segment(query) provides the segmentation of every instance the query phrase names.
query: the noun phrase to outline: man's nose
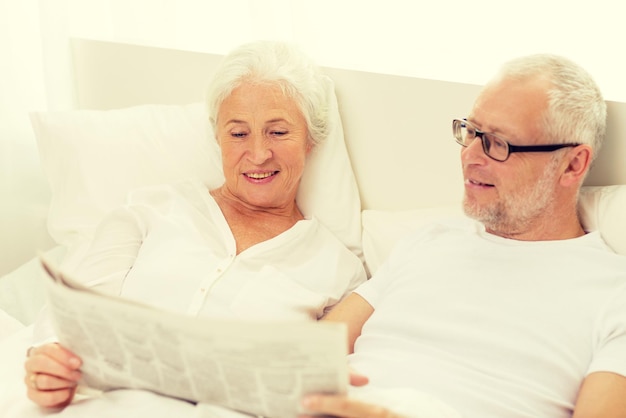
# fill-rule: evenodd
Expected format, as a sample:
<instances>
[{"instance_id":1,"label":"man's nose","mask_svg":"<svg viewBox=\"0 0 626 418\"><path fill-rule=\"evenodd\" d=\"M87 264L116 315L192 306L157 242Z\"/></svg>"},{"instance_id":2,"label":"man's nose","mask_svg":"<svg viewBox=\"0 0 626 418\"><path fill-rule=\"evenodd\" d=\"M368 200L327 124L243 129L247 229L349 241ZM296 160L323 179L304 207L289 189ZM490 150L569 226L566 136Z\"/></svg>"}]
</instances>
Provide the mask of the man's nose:
<instances>
[{"instance_id":1,"label":"man's nose","mask_svg":"<svg viewBox=\"0 0 626 418\"><path fill-rule=\"evenodd\" d=\"M462 161L466 163L479 163L489 158L484 151L482 140L479 136L476 136L467 146L463 147L461 154Z\"/></svg>"}]
</instances>

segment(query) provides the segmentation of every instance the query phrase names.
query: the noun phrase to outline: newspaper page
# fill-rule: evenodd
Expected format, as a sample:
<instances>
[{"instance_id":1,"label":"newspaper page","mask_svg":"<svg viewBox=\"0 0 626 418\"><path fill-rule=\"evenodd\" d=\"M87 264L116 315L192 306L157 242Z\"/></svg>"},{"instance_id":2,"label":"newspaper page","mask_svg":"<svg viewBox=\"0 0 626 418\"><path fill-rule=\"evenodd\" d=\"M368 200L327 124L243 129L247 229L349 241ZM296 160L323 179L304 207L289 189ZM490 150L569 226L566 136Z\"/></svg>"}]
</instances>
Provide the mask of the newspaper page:
<instances>
[{"instance_id":1,"label":"newspaper page","mask_svg":"<svg viewBox=\"0 0 626 418\"><path fill-rule=\"evenodd\" d=\"M254 415L279 418L296 417L301 412L300 401L306 393L346 393L348 382L346 328L344 324L309 321L257 321L198 318L170 312L113 296L102 294L81 285L62 274L51 262L40 256L42 266L51 279L47 281L49 304L55 331L60 342L83 359L81 385L104 391L121 388L136 388L190 401L211 403Z\"/></svg>"}]
</instances>

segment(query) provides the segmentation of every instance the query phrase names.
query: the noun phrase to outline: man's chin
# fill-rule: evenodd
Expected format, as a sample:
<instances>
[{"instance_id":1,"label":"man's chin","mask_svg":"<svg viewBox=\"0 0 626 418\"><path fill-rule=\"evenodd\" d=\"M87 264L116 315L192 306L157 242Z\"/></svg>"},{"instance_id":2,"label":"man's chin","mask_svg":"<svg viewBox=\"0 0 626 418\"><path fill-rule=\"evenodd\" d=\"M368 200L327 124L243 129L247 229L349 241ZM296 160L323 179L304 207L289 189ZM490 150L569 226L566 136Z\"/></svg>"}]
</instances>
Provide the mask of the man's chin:
<instances>
[{"instance_id":1,"label":"man's chin","mask_svg":"<svg viewBox=\"0 0 626 418\"><path fill-rule=\"evenodd\" d=\"M484 224L488 224L492 223L495 217L494 215L494 211L487 207L479 205L475 202L470 202L466 199L464 199L462 207L465 215L468 217Z\"/></svg>"},{"instance_id":2,"label":"man's chin","mask_svg":"<svg viewBox=\"0 0 626 418\"><path fill-rule=\"evenodd\" d=\"M474 203L470 202L465 198L462 205L463 211L465 215L473 219L481 221L480 220L480 208Z\"/></svg>"}]
</instances>

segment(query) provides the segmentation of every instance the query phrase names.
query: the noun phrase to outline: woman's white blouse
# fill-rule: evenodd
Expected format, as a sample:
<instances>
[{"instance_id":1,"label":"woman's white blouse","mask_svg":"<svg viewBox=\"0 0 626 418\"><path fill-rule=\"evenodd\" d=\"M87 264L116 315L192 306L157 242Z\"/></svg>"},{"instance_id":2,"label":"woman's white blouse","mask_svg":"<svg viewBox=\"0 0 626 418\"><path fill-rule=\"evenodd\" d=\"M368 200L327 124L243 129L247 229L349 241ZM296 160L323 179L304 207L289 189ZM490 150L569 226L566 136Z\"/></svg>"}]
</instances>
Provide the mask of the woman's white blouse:
<instances>
[{"instance_id":1,"label":"woman's white blouse","mask_svg":"<svg viewBox=\"0 0 626 418\"><path fill-rule=\"evenodd\" d=\"M71 272L76 279L102 290L170 310L197 316L254 318L313 319L321 317L325 311L366 279L362 262L316 219L299 221L292 228L273 238L246 249L237 256L234 237L219 207L203 185L195 183L182 183L138 190L131 195L127 206L111 213L99 227L83 261Z\"/></svg>"}]
</instances>

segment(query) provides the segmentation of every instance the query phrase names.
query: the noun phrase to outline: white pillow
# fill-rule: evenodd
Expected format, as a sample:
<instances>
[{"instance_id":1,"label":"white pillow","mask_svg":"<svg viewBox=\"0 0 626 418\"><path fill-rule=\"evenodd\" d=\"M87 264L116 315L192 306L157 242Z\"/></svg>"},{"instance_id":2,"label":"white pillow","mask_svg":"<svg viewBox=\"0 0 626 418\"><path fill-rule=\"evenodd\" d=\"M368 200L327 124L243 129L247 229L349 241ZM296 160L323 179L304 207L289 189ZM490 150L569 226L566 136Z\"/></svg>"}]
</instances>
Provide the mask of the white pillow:
<instances>
[{"instance_id":1,"label":"white pillow","mask_svg":"<svg viewBox=\"0 0 626 418\"><path fill-rule=\"evenodd\" d=\"M459 205L401 211L379 210L364 210L362 215L363 235L363 248L364 258L370 274L374 274L387 257L396 242L406 234L434 220L453 217L464 218L460 203ZM582 187L579 207L582 224L587 231L599 230L602 236L609 246L617 253L626 255L626 185L616 185L612 186Z\"/></svg>"},{"instance_id":2,"label":"white pillow","mask_svg":"<svg viewBox=\"0 0 626 418\"><path fill-rule=\"evenodd\" d=\"M123 204L129 191L136 187L190 179L200 179L211 189L223 184L223 176L220 151L208 122L203 103L186 105L146 105L105 111L97 110L83 110L52 112L32 112L30 117L37 141L43 168L51 186L52 198L48 221L49 234L61 245L72 246L90 236L100 219L111 210ZM359 193L347 153L333 85L329 79L330 114L331 130L329 137L310 154L297 199L300 208L306 217L315 216L341 239L351 250L361 257L361 230Z\"/></svg>"},{"instance_id":3,"label":"white pillow","mask_svg":"<svg viewBox=\"0 0 626 418\"><path fill-rule=\"evenodd\" d=\"M49 234L61 245L72 245L78 237L89 236L93 228L106 213L124 203L128 191L137 187L190 178L200 179L208 185L216 186L222 183L216 144L209 137L202 103L182 106L148 105L107 111L85 110L57 112L32 112L30 117L37 141L42 166L51 187L52 195L48 219Z\"/></svg>"},{"instance_id":4,"label":"white pillow","mask_svg":"<svg viewBox=\"0 0 626 418\"><path fill-rule=\"evenodd\" d=\"M364 210L362 214L363 240L363 253L366 266L370 275L374 274L385 260L397 242L407 234L435 220L452 217L464 217L462 209L460 205L406 210Z\"/></svg>"},{"instance_id":5,"label":"white pillow","mask_svg":"<svg viewBox=\"0 0 626 418\"><path fill-rule=\"evenodd\" d=\"M620 254L626 255L626 185L613 185L609 186L588 186L582 188L579 203L579 207L582 224L587 231L592 231L599 230L606 243L616 252Z\"/></svg>"}]
</instances>

